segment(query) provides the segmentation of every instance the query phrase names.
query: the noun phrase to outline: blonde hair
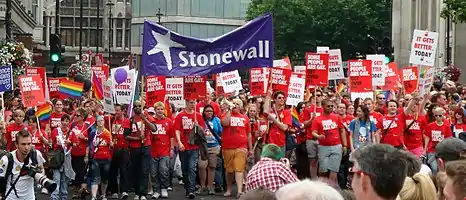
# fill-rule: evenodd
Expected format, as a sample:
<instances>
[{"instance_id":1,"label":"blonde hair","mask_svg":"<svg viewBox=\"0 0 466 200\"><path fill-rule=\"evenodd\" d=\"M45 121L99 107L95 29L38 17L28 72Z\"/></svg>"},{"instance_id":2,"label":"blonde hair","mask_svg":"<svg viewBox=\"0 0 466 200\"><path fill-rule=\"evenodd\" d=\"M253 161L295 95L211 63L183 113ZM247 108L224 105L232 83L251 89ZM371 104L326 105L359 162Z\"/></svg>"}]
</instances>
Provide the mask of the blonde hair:
<instances>
[{"instance_id":1,"label":"blonde hair","mask_svg":"<svg viewBox=\"0 0 466 200\"><path fill-rule=\"evenodd\" d=\"M161 107L164 108L165 106L162 102L158 101L160 102L156 102L154 105L154 109L155 108Z\"/></svg>"},{"instance_id":2,"label":"blonde hair","mask_svg":"<svg viewBox=\"0 0 466 200\"><path fill-rule=\"evenodd\" d=\"M340 193L337 190L325 183L318 181L303 180L298 182L288 184L284 186L277 190L275 194L276 194L277 200L344 200Z\"/></svg>"},{"instance_id":3,"label":"blonde hair","mask_svg":"<svg viewBox=\"0 0 466 200\"><path fill-rule=\"evenodd\" d=\"M446 172L438 172L435 176L435 183L438 193L438 199L445 199L444 195L443 194L443 190L445 186L446 182Z\"/></svg>"},{"instance_id":4,"label":"blonde hair","mask_svg":"<svg viewBox=\"0 0 466 200\"><path fill-rule=\"evenodd\" d=\"M436 194L436 189L434 184L432 180L428 174L422 173L416 173L412 178L408 176L405 180L403 187L399 193L397 200L437 200L438 198Z\"/></svg>"}]
</instances>

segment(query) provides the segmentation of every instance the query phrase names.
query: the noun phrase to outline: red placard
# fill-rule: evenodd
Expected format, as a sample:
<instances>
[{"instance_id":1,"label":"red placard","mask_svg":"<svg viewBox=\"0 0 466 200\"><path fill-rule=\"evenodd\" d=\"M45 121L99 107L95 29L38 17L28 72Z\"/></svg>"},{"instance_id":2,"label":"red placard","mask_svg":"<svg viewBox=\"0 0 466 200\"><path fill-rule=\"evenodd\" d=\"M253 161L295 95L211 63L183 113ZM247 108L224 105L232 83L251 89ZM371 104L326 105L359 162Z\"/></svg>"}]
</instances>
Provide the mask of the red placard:
<instances>
[{"instance_id":1,"label":"red placard","mask_svg":"<svg viewBox=\"0 0 466 200\"><path fill-rule=\"evenodd\" d=\"M328 74L329 58L329 54L321 54L311 53L307 52L306 55L305 59L306 65L306 85L311 86L327 86L328 84Z\"/></svg>"},{"instance_id":2,"label":"red placard","mask_svg":"<svg viewBox=\"0 0 466 200\"><path fill-rule=\"evenodd\" d=\"M350 92L368 92L372 91L372 61L370 60L351 60L349 61L348 62L348 70L349 78Z\"/></svg>"},{"instance_id":3,"label":"red placard","mask_svg":"<svg viewBox=\"0 0 466 200\"><path fill-rule=\"evenodd\" d=\"M107 66L92 66L91 69L94 74L96 74L97 78L99 78L105 81L106 80L108 79L109 75L109 67Z\"/></svg>"},{"instance_id":4,"label":"red placard","mask_svg":"<svg viewBox=\"0 0 466 200\"><path fill-rule=\"evenodd\" d=\"M184 88L184 99L187 100L203 100L207 97L206 76L187 76L183 78Z\"/></svg>"},{"instance_id":5,"label":"red placard","mask_svg":"<svg viewBox=\"0 0 466 200\"><path fill-rule=\"evenodd\" d=\"M272 90L275 92L276 91L283 91L285 94L285 99L288 95L288 87L290 83L290 80L292 72L291 70L278 68L272 68L269 75L269 78Z\"/></svg>"},{"instance_id":6,"label":"red placard","mask_svg":"<svg viewBox=\"0 0 466 200\"><path fill-rule=\"evenodd\" d=\"M166 77L162 76L148 76L147 75L145 84L146 94L146 106L151 107L153 107L156 102L164 102L165 98L166 90Z\"/></svg>"},{"instance_id":7,"label":"red placard","mask_svg":"<svg viewBox=\"0 0 466 200\"><path fill-rule=\"evenodd\" d=\"M403 88L405 89L405 94L411 94L417 90L418 88L418 82L419 78L418 73L418 68L413 66L405 68L402 69L403 84Z\"/></svg>"},{"instance_id":8,"label":"red placard","mask_svg":"<svg viewBox=\"0 0 466 200\"><path fill-rule=\"evenodd\" d=\"M265 80L264 70L261 68L250 68L249 72L250 74L249 79L250 95L253 96L260 96L265 95Z\"/></svg>"},{"instance_id":9,"label":"red placard","mask_svg":"<svg viewBox=\"0 0 466 200\"><path fill-rule=\"evenodd\" d=\"M45 95L45 89L43 89L47 87L45 87L46 75L46 71L44 67L28 67L25 69L26 75L26 76L39 75L41 79L39 82L41 83L44 93L44 97Z\"/></svg>"},{"instance_id":10,"label":"red placard","mask_svg":"<svg viewBox=\"0 0 466 200\"><path fill-rule=\"evenodd\" d=\"M387 69L385 79L385 86L382 88L386 91L388 90L392 90L396 89L396 87L398 83L399 76L398 75L398 71L396 63L392 62L390 64L389 62Z\"/></svg>"},{"instance_id":11,"label":"red placard","mask_svg":"<svg viewBox=\"0 0 466 200\"><path fill-rule=\"evenodd\" d=\"M59 87L59 85L61 80L65 80L67 78L63 78L64 77L60 78L48 78L47 81L48 79L49 95L50 99L59 98L60 98Z\"/></svg>"},{"instance_id":12,"label":"red placard","mask_svg":"<svg viewBox=\"0 0 466 200\"><path fill-rule=\"evenodd\" d=\"M217 74L213 77L215 77L216 85L215 83L216 90L216 94L217 96L222 95L226 94L225 93L223 89L222 82L220 78L220 74Z\"/></svg>"},{"instance_id":13,"label":"red placard","mask_svg":"<svg viewBox=\"0 0 466 200\"><path fill-rule=\"evenodd\" d=\"M19 79L20 90L21 92L23 105L26 107L32 107L41 105L45 103L44 90L41 84L40 85L41 79L40 75L33 75L29 76L25 75L26 76L20 76Z\"/></svg>"}]
</instances>

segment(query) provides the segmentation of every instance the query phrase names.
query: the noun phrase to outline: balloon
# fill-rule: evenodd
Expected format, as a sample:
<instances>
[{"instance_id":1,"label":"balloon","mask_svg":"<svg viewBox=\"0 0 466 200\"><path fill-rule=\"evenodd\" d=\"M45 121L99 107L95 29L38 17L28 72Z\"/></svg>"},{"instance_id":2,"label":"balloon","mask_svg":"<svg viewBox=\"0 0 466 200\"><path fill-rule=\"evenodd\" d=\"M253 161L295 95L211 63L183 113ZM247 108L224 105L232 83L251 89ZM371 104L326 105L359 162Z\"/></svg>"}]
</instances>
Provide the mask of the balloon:
<instances>
[{"instance_id":1,"label":"balloon","mask_svg":"<svg viewBox=\"0 0 466 200\"><path fill-rule=\"evenodd\" d=\"M120 84L126 81L127 77L127 71L125 69L121 68L117 69L114 75L115 79L115 81L119 84Z\"/></svg>"},{"instance_id":2,"label":"balloon","mask_svg":"<svg viewBox=\"0 0 466 200\"><path fill-rule=\"evenodd\" d=\"M74 77L74 81L82 83L84 83L85 79L84 78L81 74L76 74Z\"/></svg>"},{"instance_id":3,"label":"balloon","mask_svg":"<svg viewBox=\"0 0 466 200\"><path fill-rule=\"evenodd\" d=\"M92 85L90 80L85 80L84 83L84 87L83 88L84 92L85 92L89 91Z\"/></svg>"}]
</instances>

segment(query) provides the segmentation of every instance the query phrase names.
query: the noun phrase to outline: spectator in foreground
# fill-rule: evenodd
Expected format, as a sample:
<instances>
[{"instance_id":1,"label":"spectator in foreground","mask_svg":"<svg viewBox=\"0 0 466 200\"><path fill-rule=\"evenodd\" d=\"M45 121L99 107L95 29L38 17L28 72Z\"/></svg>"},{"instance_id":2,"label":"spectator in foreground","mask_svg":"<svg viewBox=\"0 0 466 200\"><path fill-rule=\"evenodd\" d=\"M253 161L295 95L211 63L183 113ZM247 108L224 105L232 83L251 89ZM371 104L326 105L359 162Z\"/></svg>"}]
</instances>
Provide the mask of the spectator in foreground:
<instances>
[{"instance_id":1,"label":"spectator in foreground","mask_svg":"<svg viewBox=\"0 0 466 200\"><path fill-rule=\"evenodd\" d=\"M352 153L350 159L354 164L353 168L349 171L353 174L352 185L356 198L361 200L370 199L378 199L395 200L402 188L407 174L407 170L399 170L402 169L406 169L407 167L406 159L399 159L404 157L401 151L389 145L379 144L371 145L359 149Z\"/></svg>"},{"instance_id":2,"label":"spectator in foreground","mask_svg":"<svg viewBox=\"0 0 466 200\"><path fill-rule=\"evenodd\" d=\"M466 160L461 160L457 161L454 161L447 163L446 168L446 181L445 186L443 192L444 195L446 200L461 200L466 199Z\"/></svg>"},{"instance_id":3,"label":"spectator in foreground","mask_svg":"<svg viewBox=\"0 0 466 200\"><path fill-rule=\"evenodd\" d=\"M283 186L289 183L293 183L299 181L296 175L291 171L288 159L282 159L284 155L282 149L278 146L274 144L268 144L263 147L261 155L261 160L252 168L247 176L246 187L246 192L251 191L258 189L262 187L271 191L274 192Z\"/></svg>"},{"instance_id":4,"label":"spectator in foreground","mask_svg":"<svg viewBox=\"0 0 466 200\"><path fill-rule=\"evenodd\" d=\"M303 180L301 181L285 185L276 192L276 196L277 200L345 200L338 191L329 185L325 183L318 181Z\"/></svg>"},{"instance_id":5,"label":"spectator in foreground","mask_svg":"<svg viewBox=\"0 0 466 200\"><path fill-rule=\"evenodd\" d=\"M409 175L405 180L403 187L400 192L398 196L397 200L436 200L438 199L435 186L432 180L428 174L424 173L418 173L411 177Z\"/></svg>"},{"instance_id":6,"label":"spectator in foreground","mask_svg":"<svg viewBox=\"0 0 466 200\"><path fill-rule=\"evenodd\" d=\"M443 140L438 144L437 145L435 149L436 154L436 158L439 171L445 171L445 166L448 162L453 161L464 159L466 159L466 142L462 141L461 139L455 138L448 138Z\"/></svg>"},{"instance_id":7,"label":"spectator in foreground","mask_svg":"<svg viewBox=\"0 0 466 200\"><path fill-rule=\"evenodd\" d=\"M275 194L272 192L262 187L261 188L248 192L240 197L239 199L242 200L276 200Z\"/></svg>"}]
</instances>

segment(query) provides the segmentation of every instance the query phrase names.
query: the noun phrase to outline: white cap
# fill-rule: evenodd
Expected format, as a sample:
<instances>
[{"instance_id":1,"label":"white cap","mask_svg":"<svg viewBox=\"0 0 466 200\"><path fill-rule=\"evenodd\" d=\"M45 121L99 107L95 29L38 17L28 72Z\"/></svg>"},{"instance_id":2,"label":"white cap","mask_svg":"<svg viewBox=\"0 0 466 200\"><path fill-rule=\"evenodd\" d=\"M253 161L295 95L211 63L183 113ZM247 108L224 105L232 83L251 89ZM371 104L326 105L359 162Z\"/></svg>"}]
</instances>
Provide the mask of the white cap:
<instances>
[{"instance_id":1,"label":"white cap","mask_svg":"<svg viewBox=\"0 0 466 200\"><path fill-rule=\"evenodd\" d=\"M148 113L155 113L155 109L153 107L149 107L147 110Z\"/></svg>"}]
</instances>

